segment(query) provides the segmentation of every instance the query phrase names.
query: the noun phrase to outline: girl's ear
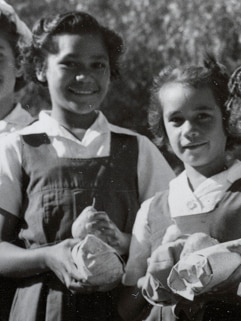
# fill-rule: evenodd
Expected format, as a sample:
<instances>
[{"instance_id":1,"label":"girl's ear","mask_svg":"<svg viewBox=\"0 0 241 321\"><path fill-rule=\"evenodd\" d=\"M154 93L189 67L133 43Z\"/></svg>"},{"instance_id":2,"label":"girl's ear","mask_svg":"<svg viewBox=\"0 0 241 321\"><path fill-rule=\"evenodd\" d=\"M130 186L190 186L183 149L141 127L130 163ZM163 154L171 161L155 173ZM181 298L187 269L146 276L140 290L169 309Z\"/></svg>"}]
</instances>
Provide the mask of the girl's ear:
<instances>
[{"instance_id":1,"label":"girl's ear","mask_svg":"<svg viewBox=\"0 0 241 321\"><path fill-rule=\"evenodd\" d=\"M39 81L45 83L47 81L46 76L46 74L45 69L38 69L36 72L36 76L38 80Z\"/></svg>"},{"instance_id":2,"label":"girl's ear","mask_svg":"<svg viewBox=\"0 0 241 321\"><path fill-rule=\"evenodd\" d=\"M18 65L19 66L16 66L15 70L15 74L16 78L19 78L23 76L23 68L22 67Z\"/></svg>"}]
</instances>

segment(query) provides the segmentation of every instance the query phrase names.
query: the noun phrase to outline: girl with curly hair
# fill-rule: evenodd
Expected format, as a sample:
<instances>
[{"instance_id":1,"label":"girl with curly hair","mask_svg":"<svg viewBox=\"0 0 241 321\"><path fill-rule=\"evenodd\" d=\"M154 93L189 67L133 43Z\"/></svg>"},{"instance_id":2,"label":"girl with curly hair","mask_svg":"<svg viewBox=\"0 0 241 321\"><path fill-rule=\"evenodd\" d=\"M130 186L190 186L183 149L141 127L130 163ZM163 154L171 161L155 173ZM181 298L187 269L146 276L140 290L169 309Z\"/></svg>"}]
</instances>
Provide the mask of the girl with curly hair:
<instances>
[{"instance_id":1,"label":"girl with curly hair","mask_svg":"<svg viewBox=\"0 0 241 321\"><path fill-rule=\"evenodd\" d=\"M241 238L241 162L232 157L232 150L240 141L241 128L236 120L237 110L237 94L231 93L229 89L229 77L223 65L217 62L213 56L207 55L203 65L199 66L169 67L162 71L155 79L152 91L152 97L150 109L150 124L158 144L168 144L170 148L184 164L184 171L170 182L168 191L158 193L153 197L143 203L139 211L134 225L129 257L123 282L127 287L121 299L119 310L125 320L144 320L149 313L147 320L179 320L183 321L192 320L222 320L229 321L240 320L241 306L241 301L237 291L241 278L241 270L237 271L213 293L212 291L196 297L191 301L183 299L167 288L169 294L167 302L162 307L156 306L152 309L144 300L142 294L146 272L152 269L158 270L158 266L148 266L148 262L153 252L161 246L167 244L167 257L172 258L173 265L179 258L175 253L175 240L183 236L198 233L204 233L221 243ZM153 297L158 294L158 285L153 284L152 291ZM167 237L168 226L176 226L172 233ZM160 257L160 265L166 263ZM168 273L162 277L167 279ZM238 251L235 247L232 251Z\"/></svg>"},{"instance_id":2,"label":"girl with curly hair","mask_svg":"<svg viewBox=\"0 0 241 321\"><path fill-rule=\"evenodd\" d=\"M73 222L78 218L79 225L91 234L98 230L98 235L102 237L124 257L128 254L131 230L140 203L152 195L159 189L165 189L173 172L158 150L148 139L129 130L110 124L99 109L107 93L111 81L119 75L120 65L120 58L123 52L123 42L120 36L113 31L99 24L96 19L87 13L74 11L43 18L36 23L33 29L33 39L31 45L24 50L24 64L27 75L35 81L48 87L52 105L51 111L40 111L39 120L18 133L10 135L1 147L0 176L0 237L1 275L18 278L20 284L15 296L10 315L11 321L36 321L119 320L116 305L119 288L102 290L84 281L82 275L74 263L71 250L80 240L72 238L71 230ZM95 198L95 209L86 215L79 214L92 203ZM24 243L22 248L13 244L18 237Z\"/></svg>"}]
</instances>

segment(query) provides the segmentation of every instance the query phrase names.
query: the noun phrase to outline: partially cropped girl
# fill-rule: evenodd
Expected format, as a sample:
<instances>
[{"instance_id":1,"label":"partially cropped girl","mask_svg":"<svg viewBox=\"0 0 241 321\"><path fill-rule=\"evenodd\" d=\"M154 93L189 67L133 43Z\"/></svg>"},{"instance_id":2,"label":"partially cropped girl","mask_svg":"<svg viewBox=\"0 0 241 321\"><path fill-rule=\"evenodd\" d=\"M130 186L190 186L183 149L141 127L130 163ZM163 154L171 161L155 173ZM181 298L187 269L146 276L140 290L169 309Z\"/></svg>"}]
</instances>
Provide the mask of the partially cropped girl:
<instances>
[{"instance_id":1,"label":"partially cropped girl","mask_svg":"<svg viewBox=\"0 0 241 321\"><path fill-rule=\"evenodd\" d=\"M33 119L29 112L22 108L21 104L17 100L16 93L24 87L26 83L23 74L23 70L20 63L20 51L22 46L31 42L31 32L24 22L19 17L12 6L2 0L0 2L0 138L4 139L7 134L23 128L33 121ZM8 314L15 286L9 279L0 278L0 320L8 320Z\"/></svg>"},{"instance_id":2,"label":"partially cropped girl","mask_svg":"<svg viewBox=\"0 0 241 321\"><path fill-rule=\"evenodd\" d=\"M4 136L8 133L23 128L34 120L28 112L22 108L20 103L16 101L16 93L25 86L25 82L23 75L23 70L20 63L20 59L19 59L21 47L31 42L31 32L23 21L18 16L12 6L11 6L2 0L0 2L0 80L0 137Z\"/></svg>"},{"instance_id":3,"label":"partially cropped girl","mask_svg":"<svg viewBox=\"0 0 241 321\"><path fill-rule=\"evenodd\" d=\"M120 306L121 313L125 320L144 320L143 313L148 314L140 289L134 289L138 282L141 289L143 284L141 278L146 274L149 256L161 245L165 243L164 236L169 226L173 224L177 226L180 235L188 235L201 232L207 234L219 242L224 242L241 238L241 162L232 158L232 149L235 145L240 143L240 130L236 117L240 111L231 103L227 103L229 97L228 82L229 78L224 67L217 62L213 57L208 56L203 66L187 66L179 68L167 68L156 78L152 92L152 101L150 109L150 123L158 141L169 145L177 156L183 161L185 169L179 176L170 182L168 191L160 193L143 203L138 215L134 226L129 259L127 263L126 272L123 280L125 285L129 286L122 298ZM183 305L176 305L176 310L170 305L162 308L158 307L151 310L148 320L173 320L177 317L181 320L239 320L241 311L241 301L237 294L237 288L240 281L232 279L227 284L224 292L209 293ZM170 255L175 255L175 249L170 246L167 250ZM173 302L184 301L173 295ZM230 297L233 301L230 305Z\"/></svg>"}]
</instances>

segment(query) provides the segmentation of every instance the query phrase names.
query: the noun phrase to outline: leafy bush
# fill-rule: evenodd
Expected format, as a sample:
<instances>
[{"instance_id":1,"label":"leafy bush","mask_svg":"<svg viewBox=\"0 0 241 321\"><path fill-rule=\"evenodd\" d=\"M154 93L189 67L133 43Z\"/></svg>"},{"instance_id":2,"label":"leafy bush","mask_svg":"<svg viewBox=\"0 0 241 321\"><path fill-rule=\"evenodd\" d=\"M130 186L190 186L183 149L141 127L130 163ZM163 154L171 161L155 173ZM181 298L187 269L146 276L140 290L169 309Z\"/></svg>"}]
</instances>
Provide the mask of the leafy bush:
<instances>
[{"instance_id":1,"label":"leafy bush","mask_svg":"<svg viewBox=\"0 0 241 321\"><path fill-rule=\"evenodd\" d=\"M231 72L241 61L240 51L241 47L241 19L240 15L241 9L241 0L205 0L124 0L120 1L106 0L46 0L38 1L24 0L18 1L8 0L15 7L19 14L25 21L31 27L38 18L52 12L78 9L91 13L101 22L119 32L124 38L126 45L126 52L123 62L123 71L122 78L113 84L108 96L103 105L103 111L111 122L137 131L150 137L147 124L147 110L149 102L149 90L153 76L159 72L161 68L169 64L179 65L192 62L198 64L204 51L213 51L228 68ZM29 107L33 114L42 108L49 108L49 102L47 93L40 90L41 95L35 95L39 91L32 84L23 91L22 98L24 105Z\"/></svg>"}]
</instances>

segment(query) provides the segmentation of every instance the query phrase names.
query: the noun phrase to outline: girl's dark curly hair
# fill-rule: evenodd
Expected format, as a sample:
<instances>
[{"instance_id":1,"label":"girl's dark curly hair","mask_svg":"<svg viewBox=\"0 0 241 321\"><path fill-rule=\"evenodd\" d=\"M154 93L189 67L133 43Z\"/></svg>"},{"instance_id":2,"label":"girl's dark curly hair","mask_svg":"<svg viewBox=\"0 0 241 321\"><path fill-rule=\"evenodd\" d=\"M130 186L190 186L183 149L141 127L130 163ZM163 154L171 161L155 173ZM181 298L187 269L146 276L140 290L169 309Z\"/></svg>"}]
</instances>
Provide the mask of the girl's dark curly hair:
<instances>
[{"instance_id":1,"label":"girl's dark curly hair","mask_svg":"<svg viewBox=\"0 0 241 321\"><path fill-rule=\"evenodd\" d=\"M224 66L217 62L213 55L207 54L204 60L203 66L193 66L191 65L177 68L171 66L164 69L154 79L153 85L151 89L151 96L148 117L150 129L154 136L154 140L157 146L162 147L169 147L168 140L163 120L163 114L159 94L161 88L168 83L181 83L196 88L203 88L207 87L211 89L217 103L222 113L224 129L227 136L227 143L226 148L231 149L240 139L240 131L234 131L234 125L229 121L232 119L234 111L232 108L228 108L229 90L228 86L229 76Z\"/></svg>"},{"instance_id":2,"label":"girl's dark curly hair","mask_svg":"<svg viewBox=\"0 0 241 321\"><path fill-rule=\"evenodd\" d=\"M45 59L48 53L56 53L58 49L53 40L53 36L66 33L71 34L96 34L100 35L107 50L109 58L111 79L117 78L120 73L120 58L124 51L124 46L122 38L115 32L103 26L92 16L84 12L78 11L74 11L43 18L36 22L33 28L33 40L31 46L27 47L23 50L23 63L26 75L31 80L38 82L36 75L36 70L41 70L45 63Z\"/></svg>"},{"instance_id":3,"label":"girl's dark curly hair","mask_svg":"<svg viewBox=\"0 0 241 321\"><path fill-rule=\"evenodd\" d=\"M229 121L229 130L231 134L231 135L236 136L240 141L241 135L241 68L239 65L239 67L235 69L230 78L229 83L229 91L230 93L229 98L227 102L227 108L230 114Z\"/></svg>"},{"instance_id":4,"label":"girl's dark curly hair","mask_svg":"<svg viewBox=\"0 0 241 321\"><path fill-rule=\"evenodd\" d=\"M22 46L20 37L17 31L15 23L10 20L7 16L2 13L0 13L0 26L1 34L9 44L12 50L13 54L15 58L16 64L17 65L19 64L20 56L20 50L21 46ZM24 77L17 77L16 79L15 86L14 90L17 91L24 87L26 83L24 79Z\"/></svg>"}]
</instances>

